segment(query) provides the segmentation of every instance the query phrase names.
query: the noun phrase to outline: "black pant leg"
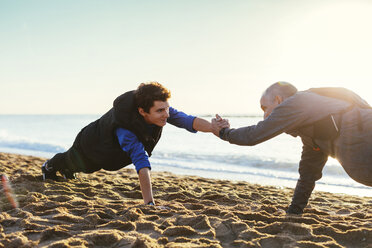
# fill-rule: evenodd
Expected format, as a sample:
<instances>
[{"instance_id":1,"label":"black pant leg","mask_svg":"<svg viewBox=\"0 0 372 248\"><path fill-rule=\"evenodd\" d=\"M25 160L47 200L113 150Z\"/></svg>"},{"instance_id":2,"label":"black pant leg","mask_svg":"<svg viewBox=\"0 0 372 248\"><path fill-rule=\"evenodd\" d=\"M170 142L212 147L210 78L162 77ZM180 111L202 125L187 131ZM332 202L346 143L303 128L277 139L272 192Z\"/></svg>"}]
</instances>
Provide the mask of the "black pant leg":
<instances>
[{"instance_id":1,"label":"black pant leg","mask_svg":"<svg viewBox=\"0 0 372 248\"><path fill-rule=\"evenodd\" d=\"M66 168L66 164L67 152L63 152L65 153L59 153L57 154L52 158L48 161L48 168L52 168L57 171L58 171L62 170Z\"/></svg>"},{"instance_id":2,"label":"black pant leg","mask_svg":"<svg viewBox=\"0 0 372 248\"><path fill-rule=\"evenodd\" d=\"M48 168L52 168L56 171L60 171L62 172L67 171L72 173L81 172L85 172L84 167L85 167L85 163L83 162L79 153L73 145L70 149L63 153L59 153L54 156L53 158L48 161Z\"/></svg>"}]
</instances>

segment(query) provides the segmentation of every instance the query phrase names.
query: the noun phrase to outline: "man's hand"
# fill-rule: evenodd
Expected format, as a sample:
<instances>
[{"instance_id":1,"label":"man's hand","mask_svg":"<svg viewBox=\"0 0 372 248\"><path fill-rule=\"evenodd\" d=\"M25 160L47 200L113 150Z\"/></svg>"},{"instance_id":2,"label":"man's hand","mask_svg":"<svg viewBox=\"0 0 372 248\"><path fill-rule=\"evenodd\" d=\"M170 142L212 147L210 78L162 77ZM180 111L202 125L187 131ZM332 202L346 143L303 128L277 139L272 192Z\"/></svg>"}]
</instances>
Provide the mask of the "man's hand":
<instances>
[{"instance_id":1,"label":"man's hand","mask_svg":"<svg viewBox=\"0 0 372 248\"><path fill-rule=\"evenodd\" d=\"M218 137L219 137L219 133L222 128L230 128L230 125L228 120L227 119L223 119L217 114L216 113L216 118L213 118L211 122L212 124L211 123L212 128L212 132Z\"/></svg>"},{"instance_id":2,"label":"man's hand","mask_svg":"<svg viewBox=\"0 0 372 248\"><path fill-rule=\"evenodd\" d=\"M140 187L142 192L143 199L145 204L147 204L150 202L154 202L152 191L151 181L150 172L149 168L145 167L145 168L140 169L138 174L140 183Z\"/></svg>"}]
</instances>

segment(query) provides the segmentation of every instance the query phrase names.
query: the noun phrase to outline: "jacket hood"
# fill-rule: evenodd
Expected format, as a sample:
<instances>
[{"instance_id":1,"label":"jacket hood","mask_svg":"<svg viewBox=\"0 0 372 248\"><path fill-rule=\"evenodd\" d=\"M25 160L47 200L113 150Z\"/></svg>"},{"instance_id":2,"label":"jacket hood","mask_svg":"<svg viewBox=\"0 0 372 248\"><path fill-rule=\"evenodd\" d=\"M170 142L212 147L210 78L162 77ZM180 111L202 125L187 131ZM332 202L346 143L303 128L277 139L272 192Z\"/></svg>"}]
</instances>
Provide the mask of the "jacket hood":
<instances>
[{"instance_id":1,"label":"jacket hood","mask_svg":"<svg viewBox=\"0 0 372 248\"><path fill-rule=\"evenodd\" d=\"M127 127L131 125L133 120L138 118L132 118L136 116L141 118L136 107L135 103L134 90L133 91L129 91L121 95L114 100L113 105L113 110L116 124L121 127Z\"/></svg>"}]
</instances>

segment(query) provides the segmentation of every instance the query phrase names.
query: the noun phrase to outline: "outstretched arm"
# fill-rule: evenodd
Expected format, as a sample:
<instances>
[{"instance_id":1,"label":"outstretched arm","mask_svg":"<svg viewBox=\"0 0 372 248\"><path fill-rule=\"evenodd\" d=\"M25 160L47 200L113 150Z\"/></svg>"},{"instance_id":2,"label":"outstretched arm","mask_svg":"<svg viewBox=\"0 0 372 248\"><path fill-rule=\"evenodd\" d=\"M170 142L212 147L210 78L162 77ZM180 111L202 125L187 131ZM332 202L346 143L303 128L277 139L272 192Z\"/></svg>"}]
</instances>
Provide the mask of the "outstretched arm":
<instances>
[{"instance_id":1,"label":"outstretched arm","mask_svg":"<svg viewBox=\"0 0 372 248\"><path fill-rule=\"evenodd\" d=\"M210 122L204 119L197 117L194 120L193 124L193 128L198 131L207 132L215 132L212 125L214 124ZM223 119L218 115L216 115L216 118L212 119L212 121L213 123L213 120L217 120L218 122L219 127L223 128L227 128L230 127L229 123L227 119Z\"/></svg>"},{"instance_id":2,"label":"outstretched arm","mask_svg":"<svg viewBox=\"0 0 372 248\"><path fill-rule=\"evenodd\" d=\"M144 201L144 204L148 204L150 202L154 202L152 191L151 178L150 173L150 169L146 167L141 169L140 168L138 175L139 175L140 187L142 192L142 196Z\"/></svg>"},{"instance_id":3,"label":"outstretched arm","mask_svg":"<svg viewBox=\"0 0 372 248\"><path fill-rule=\"evenodd\" d=\"M212 132L212 130L211 123L208 121L202 118L196 117L193 122L193 129L197 131L206 132Z\"/></svg>"},{"instance_id":4,"label":"outstretched arm","mask_svg":"<svg viewBox=\"0 0 372 248\"><path fill-rule=\"evenodd\" d=\"M206 132L212 132L212 126L211 122L210 122L205 119L191 115L188 115L171 107L170 106L169 111L170 116L167 121L167 122L171 124L180 128L183 128L191 132L196 133L197 131Z\"/></svg>"},{"instance_id":5,"label":"outstretched arm","mask_svg":"<svg viewBox=\"0 0 372 248\"><path fill-rule=\"evenodd\" d=\"M258 122L256 125L252 125L238 128L225 128L220 126L218 118L212 120L212 126L214 134L222 139L227 141L232 144L249 146L253 146L257 144L261 143L274 137L284 132L287 132L291 130L295 130L304 125L305 121L307 117L291 102L287 104L282 104L275 108L272 112L267 118L262 121Z\"/></svg>"}]
</instances>

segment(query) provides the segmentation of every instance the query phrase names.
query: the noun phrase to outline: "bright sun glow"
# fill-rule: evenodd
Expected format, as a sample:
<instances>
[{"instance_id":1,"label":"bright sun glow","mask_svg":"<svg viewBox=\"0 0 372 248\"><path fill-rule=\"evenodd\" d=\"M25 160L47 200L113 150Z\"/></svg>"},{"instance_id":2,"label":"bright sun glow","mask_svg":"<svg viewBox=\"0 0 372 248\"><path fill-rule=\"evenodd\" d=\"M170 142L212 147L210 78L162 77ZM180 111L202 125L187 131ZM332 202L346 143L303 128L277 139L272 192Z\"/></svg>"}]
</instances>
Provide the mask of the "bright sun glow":
<instances>
[{"instance_id":1,"label":"bright sun glow","mask_svg":"<svg viewBox=\"0 0 372 248\"><path fill-rule=\"evenodd\" d=\"M103 1L66 1L59 3L52 1L26 1L21 6L15 1L0 1L0 46L2 50L0 58L0 92L7 92L0 99L0 113L18 114L53 113L85 113L104 114L112 105L113 99L122 93L135 88L140 82L159 81L172 91L171 104L189 113L198 114L260 114L259 101L260 96L267 86L277 81L285 81L295 84L300 91L313 87L338 86L350 88L372 104L372 78L370 62L372 55L372 33L370 29L372 22L372 1L366 0L345 1L327 0L301 1L240 1L147 1L143 4L132 1L114 1L109 4Z\"/></svg>"},{"instance_id":2,"label":"bright sun glow","mask_svg":"<svg viewBox=\"0 0 372 248\"><path fill-rule=\"evenodd\" d=\"M284 27L278 32L288 39L283 40L288 53L283 55L296 60L291 70L299 72L298 78L310 77L314 79L308 81L304 87L339 86L348 88L356 92L366 99L368 102L372 103L372 79L370 75L370 63L372 55L372 33L369 31L372 23L371 12L372 14L372 2L368 1L341 2L337 3L333 2L314 8L306 14L293 25Z\"/></svg>"}]
</instances>

